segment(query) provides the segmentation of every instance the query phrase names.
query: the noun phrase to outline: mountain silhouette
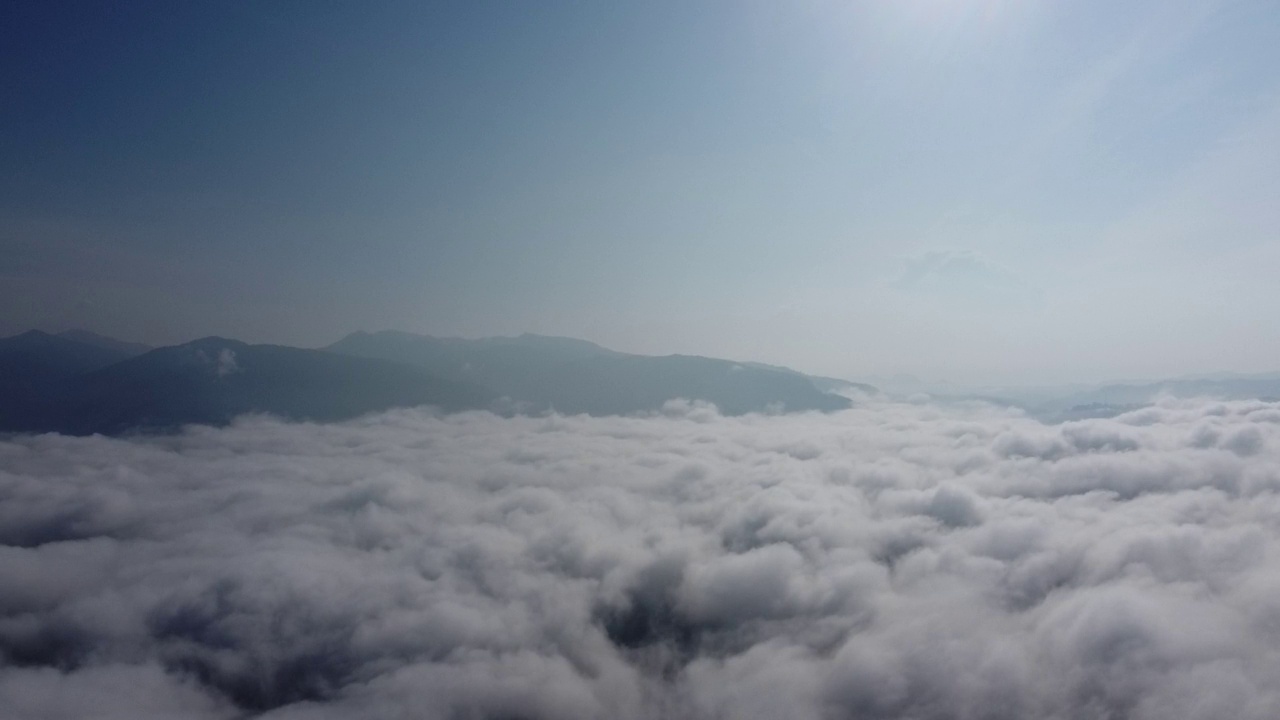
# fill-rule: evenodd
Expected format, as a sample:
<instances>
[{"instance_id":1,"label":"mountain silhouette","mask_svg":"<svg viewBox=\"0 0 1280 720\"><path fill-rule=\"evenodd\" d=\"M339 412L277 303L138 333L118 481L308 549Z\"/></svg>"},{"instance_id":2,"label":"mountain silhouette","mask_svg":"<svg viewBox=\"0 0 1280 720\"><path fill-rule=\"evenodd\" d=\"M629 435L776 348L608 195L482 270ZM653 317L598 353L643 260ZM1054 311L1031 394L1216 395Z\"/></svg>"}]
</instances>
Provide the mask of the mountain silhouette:
<instances>
[{"instance_id":1,"label":"mountain silhouette","mask_svg":"<svg viewBox=\"0 0 1280 720\"><path fill-rule=\"evenodd\" d=\"M36 330L30 331L0 340L0 430L17 430L48 429L56 425L57 408L66 402L72 378L106 367L129 357L131 353L121 349L86 343Z\"/></svg>"},{"instance_id":2,"label":"mountain silhouette","mask_svg":"<svg viewBox=\"0 0 1280 720\"><path fill-rule=\"evenodd\" d=\"M236 416L251 412L268 413L295 420L334 421L394 407L432 405L447 412L484 407L493 399L490 393L476 386L438 379L416 368L393 362L351 357L321 351L273 345L254 345L212 336L179 346L158 349L87 375L80 382L76 396L81 404L77 409L84 423L75 430L113 433L136 428L166 429L187 423L224 424Z\"/></svg>"},{"instance_id":3,"label":"mountain silhouette","mask_svg":"<svg viewBox=\"0 0 1280 720\"><path fill-rule=\"evenodd\" d=\"M356 332L325 348L331 352L412 364L442 378L472 382L508 399L517 409L531 412L552 411L598 415L623 414L657 410L668 400L679 398L712 402L725 414L770 411L832 411L850 407L849 399L821 390L810 377L788 369L695 356L648 356L620 353L582 340L526 334L517 337L476 339L443 338L388 331L375 333Z\"/></svg>"},{"instance_id":4,"label":"mountain silhouette","mask_svg":"<svg viewBox=\"0 0 1280 720\"><path fill-rule=\"evenodd\" d=\"M57 344L40 339L62 352L53 354L60 369L73 365L88 372L61 375L44 385L42 394L32 393L24 407L2 414L0 429L8 431L56 431L71 434L114 434L143 430L170 430L192 423L221 425L244 413L268 413L295 420L334 421L394 407L429 405L448 411L487 407L493 395L477 386L435 378L417 368L393 362L351 357L315 350L269 345L252 345L215 336L176 346L164 347L108 364L109 350L55 337ZM0 340L0 349L10 344Z\"/></svg>"},{"instance_id":5,"label":"mountain silhouette","mask_svg":"<svg viewBox=\"0 0 1280 720\"><path fill-rule=\"evenodd\" d=\"M445 412L475 409L530 413L551 411L602 415L657 411L669 400L680 398L712 402L728 415L764 411L838 410L849 406L849 399L823 391L815 382L840 382L812 378L789 369L694 356L643 356L616 352L583 340L532 335L474 340L444 339L398 332L356 333L325 349L306 349L210 337L179 345L151 349L84 331L55 334L33 331L0 340L0 385L5 401L0 407L0 432L120 433L174 430L189 424L222 425L245 413L267 413L291 420L335 421L396 407L431 406Z\"/></svg>"},{"instance_id":6,"label":"mountain silhouette","mask_svg":"<svg viewBox=\"0 0 1280 720\"><path fill-rule=\"evenodd\" d=\"M86 330L82 329L72 329L57 333L58 337L118 352L123 357L129 357L140 355L153 349L153 346L141 343L123 341Z\"/></svg>"},{"instance_id":7,"label":"mountain silhouette","mask_svg":"<svg viewBox=\"0 0 1280 720\"><path fill-rule=\"evenodd\" d=\"M1043 411L1047 412L1093 408L1113 408L1115 414L1148 404L1163 395L1185 398L1210 397L1225 400L1259 399L1270 400L1280 398L1280 376L1272 374L1214 377L1180 378L1142 383L1121 383L1104 385L1090 390L1074 394L1043 404Z\"/></svg>"}]
</instances>

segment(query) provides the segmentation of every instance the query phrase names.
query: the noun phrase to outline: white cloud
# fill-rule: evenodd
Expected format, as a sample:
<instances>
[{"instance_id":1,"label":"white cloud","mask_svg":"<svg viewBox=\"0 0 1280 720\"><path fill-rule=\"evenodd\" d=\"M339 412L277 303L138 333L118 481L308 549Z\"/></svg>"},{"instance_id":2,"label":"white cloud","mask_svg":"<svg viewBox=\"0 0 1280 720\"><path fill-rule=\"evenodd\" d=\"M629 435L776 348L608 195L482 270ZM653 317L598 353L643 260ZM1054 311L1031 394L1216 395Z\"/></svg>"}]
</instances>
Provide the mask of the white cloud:
<instances>
[{"instance_id":1,"label":"white cloud","mask_svg":"<svg viewBox=\"0 0 1280 720\"><path fill-rule=\"evenodd\" d=\"M235 352L228 348L223 348L219 353L217 361L216 374L220 377L239 371L240 369L236 360Z\"/></svg>"},{"instance_id":2,"label":"white cloud","mask_svg":"<svg viewBox=\"0 0 1280 720\"><path fill-rule=\"evenodd\" d=\"M1280 712L1280 501L1280 404L1172 401L1116 418L1050 426L995 408L870 403L836 415L721 417L705 405L671 404L662 413L634 418L447 416L402 410L339 425L289 424L249 417L226 429L195 428L180 436L143 439L16 437L0 443L0 700L14 718L133 717L528 717L1272 718Z\"/></svg>"}]
</instances>

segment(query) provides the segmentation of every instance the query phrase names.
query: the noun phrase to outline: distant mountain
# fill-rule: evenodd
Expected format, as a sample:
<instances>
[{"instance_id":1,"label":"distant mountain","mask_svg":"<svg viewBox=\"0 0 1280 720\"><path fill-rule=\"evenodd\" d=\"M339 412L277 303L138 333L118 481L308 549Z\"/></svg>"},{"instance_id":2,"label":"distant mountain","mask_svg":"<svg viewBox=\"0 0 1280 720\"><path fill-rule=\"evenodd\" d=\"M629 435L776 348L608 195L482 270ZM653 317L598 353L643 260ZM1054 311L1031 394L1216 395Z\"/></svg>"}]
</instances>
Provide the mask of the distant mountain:
<instances>
[{"instance_id":1,"label":"distant mountain","mask_svg":"<svg viewBox=\"0 0 1280 720\"><path fill-rule=\"evenodd\" d=\"M335 421L394 407L428 405L451 411L488 407L494 396L475 385L439 379L417 368L393 362L352 357L315 350L267 345L251 345L214 336L182 345L158 349L66 379L60 391L52 394L43 407L33 409L24 417L5 416L1 429L11 431L56 431L72 434L114 434L136 430L170 430L185 424L223 424L244 413L261 412L298 420Z\"/></svg>"},{"instance_id":2,"label":"distant mountain","mask_svg":"<svg viewBox=\"0 0 1280 720\"><path fill-rule=\"evenodd\" d=\"M335 421L396 407L427 405L449 412L472 409L524 412L552 411L606 415L659 410L668 399L708 400L729 415L760 411L838 410L850 406L850 400L818 387L843 381L812 377L784 368L681 355L654 357L619 353L582 340L532 335L474 340L442 339L396 332L354 334L323 350L245 343L216 336L156 350L83 331L52 334L34 331L0 340L0 432L125 433L135 431L167 431L189 424L224 424L245 413L267 413L294 420Z\"/></svg>"},{"instance_id":3,"label":"distant mountain","mask_svg":"<svg viewBox=\"0 0 1280 720\"><path fill-rule=\"evenodd\" d=\"M782 372L807 378L818 389L825 392L835 392L841 390L854 390L868 394L877 394L881 391L874 385L837 378L809 375L800 372L787 367L755 362L745 362L741 364L751 367Z\"/></svg>"},{"instance_id":4,"label":"distant mountain","mask_svg":"<svg viewBox=\"0 0 1280 720\"><path fill-rule=\"evenodd\" d=\"M1271 399L1280 398L1280 377L1270 374L1254 376L1225 376L1189 379L1178 379L1138 384L1112 384L1065 398L1061 402L1076 405L1092 404L1127 405L1148 403L1160 395L1169 395L1177 397L1211 397L1223 399Z\"/></svg>"},{"instance_id":5,"label":"distant mountain","mask_svg":"<svg viewBox=\"0 0 1280 720\"><path fill-rule=\"evenodd\" d=\"M429 405L448 411L484 408L493 400L492 394L474 385L440 379L411 366L374 359L355 358L327 352L274 345L252 345L213 336L182 345L158 349L88 375L83 380L79 395L87 402L82 411L89 425L82 429L109 433L139 427L163 428L192 423L222 424L246 412L264 412L296 420L335 421L389 408Z\"/></svg>"},{"instance_id":6,"label":"distant mountain","mask_svg":"<svg viewBox=\"0 0 1280 720\"><path fill-rule=\"evenodd\" d=\"M1164 395L1179 398L1213 398L1225 400L1240 400L1255 399L1273 401L1280 399L1280 372L1249 375L1223 372L1153 381L1124 382L1093 386L1082 385L1053 388L1010 388L994 389L990 392L932 396L936 401L947 402L976 400L1021 408L1032 416L1051 424L1091 418L1112 417L1148 406Z\"/></svg>"},{"instance_id":7,"label":"distant mountain","mask_svg":"<svg viewBox=\"0 0 1280 720\"><path fill-rule=\"evenodd\" d=\"M0 429L24 429L29 426L44 427L50 423L54 412L54 406L65 399L71 379L127 358L131 355L119 349L90 344L32 329L22 334L0 339Z\"/></svg>"},{"instance_id":8,"label":"distant mountain","mask_svg":"<svg viewBox=\"0 0 1280 720\"><path fill-rule=\"evenodd\" d=\"M129 357L140 355L153 349L153 346L141 343L129 342L106 336L82 329L73 329L58 333L58 337L117 352L123 357Z\"/></svg>"},{"instance_id":9,"label":"distant mountain","mask_svg":"<svg viewBox=\"0 0 1280 720\"><path fill-rule=\"evenodd\" d=\"M581 340L525 334L517 337L476 339L440 338L400 332L355 333L324 349L332 352L413 364L439 377L478 384L509 400L519 409L535 412L553 409L564 413L625 414L659 409L667 400L682 398L712 402L728 415L779 409L787 411L836 410L850 407L849 399L821 390L810 377L788 369L702 357L673 355L660 357L624 354Z\"/></svg>"},{"instance_id":10,"label":"distant mountain","mask_svg":"<svg viewBox=\"0 0 1280 720\"><path fill-rule=\"evenodd\" d=\"M566 363L601 357L623 355L583 340L526 334L516 337L495 337L478 339L440 338L395 331L385 331L376 333L356 332L323 349L341 354L389 360L418 366L440 377L481 382L502 394L511 394L512 390L525 384L523 378Z\"/></svg>"},{"instance_id":11,"label":"distant mountain","mask_svg":"<svg viewBox=\"0 0 1280 720\"><path fill-rule=\"evenodd\" d=\"M31 330L22 334L0 339L0 369L7 375L36 373L53 376L69 376L104 367L137 354L119 349L35 330Z\"/></svg>"}]
</instances>

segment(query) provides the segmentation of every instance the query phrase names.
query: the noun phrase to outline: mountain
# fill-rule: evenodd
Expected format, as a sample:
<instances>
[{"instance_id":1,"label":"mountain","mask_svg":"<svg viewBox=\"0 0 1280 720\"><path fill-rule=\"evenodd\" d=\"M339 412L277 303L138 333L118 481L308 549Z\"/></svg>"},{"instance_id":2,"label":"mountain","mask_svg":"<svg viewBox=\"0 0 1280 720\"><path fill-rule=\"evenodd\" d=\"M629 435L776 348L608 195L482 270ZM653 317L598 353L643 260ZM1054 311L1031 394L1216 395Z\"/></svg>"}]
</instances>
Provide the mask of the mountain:
<instances>
[{"instance_id":1,"label":"mountain","mask_svg":"<svg viewBox=\"0 0 1280 720\"><path fill-rule=\"evenodd\" d=\"M264 412L295 420L335 421L389 408L430 405L448 412L486 407L494 396L474 385L443 380L410 366L382 360L349 357L321 351L271 345L252 345L213 336L179 346L158 349L84 376L78 387L78 413L84 421L76 430L112 433L135 428L168 428L191 423L222 424L243 413Z\"/></svg>"},{"instance_id":2,"label":"mountain","mask_svg":"<svg viewBox=\"0 0 1280 720\"><path fill-rule=\"evenodd\" d=\"M130 357L140 355L153 349L152 346L141 343L123 341L86 330L80 329L70 329L56 334L61 338L117 352L123 357Z\"/></svg>"},{"instance_id":3,"label":"mountain","mask_svg":"<svg viewBox=\"0 0 1280 720\"><path fill-rule=\"evenodd\" d=\"M374 333L356 332L323 349L328 351L353 356L389 360L414 365L442 378L474 382L489 388L499 395L521 400L531 393L530 386L541 381L547 374L564 365L602 357L621 356L621 354L582 340L525 334L518 337L496 337L479 339L439 338L395 331Z\"/></svg>"},{"instance_id":4,"label":"mountain","mask_svg":"<svg viewBox=\"0 0 1280 720\"><path fill-rule=\"evenodd\" d=\"M35 330L31 330L21 334L0 339L0 370L5 376L37 374L43 376L67 377L103 367L136 354L119 349Z\"/></svg>"},{"instance_id":5,"label":"mountain","mask_svg":"<svg viewBox=\"0 0 1280 720\"><path fill-rule=\"evenodd\" d=\"M1239 399L1280 399L1280 377L1274 374L1250 375L1233 375L1223 374L1215 377L1185 378L1146 383L1106 385L1061 399L1057 404L1071 406L1096 404L1117 405L1137 405L1149 403L1159 395L1171 395L1177 397L1210 397L1228 400Z\"/></svg>"},{"instance_id":6,"label":"mountain","mask_svg":"<svg viewBox=\"0 0 1280 720\"><path fill-rule=\"evenodd\" d=\"M20 418L6 417L2 429L13 431L57 431L70 434L114 434L138 430L170 430L189 423L224 424L242 413L261 412L298 420L335 421L394 407L430 405L449 411L488 407L494 396L477 386L436 378L415 367L387 361L351 357L321 351L270 345L254 345L212 336L182 345L157 349L71 378L41 411Z\"/></svg>"},{"instance_id":7,"label":"mountain","mask_svg":"<svg viewBox=\"0 0 1280 720\"><path fill-rule=\"evenodd\" d=\"M836 392L842 390L854 390L867 394L877 394L881 391L875 386L870 384L850 381L845 379L810 375L785 367L756 362L744 362L740 364L750 367L776 371L807 378L816 388L824 392Z\"/></svg>"},{"instance_id":8,"label":"mountain","mask_svg":"<svg viewBox=\"0 0 1280 720\"><path fill-rule=\"evenodd\" d=\"M92 344L35 330L0 339L0 422L0 430L22 428L28 426L46 427L49 423L56 405L66 397L69 382L77 376L100 369L127 358L130 354L119 349Z\"/></svg>"},{"instance_id":9,"label":"mountain","mask_svg":"<svg viewBox=\"0 0 1280 720\"><path fill-rule=\"evenodd\" d=\"M933 396L936 401L981 401L1021 408L1032 416L1051 424L1090 418L1112 417L1148 406L1162 396L1182 398L1213 398L1225 400L1242 400L1255 399L1272 401L1280 399L1280 373L1246 374L1223 372L1204 375L1188 376L1162 380L1112 383L1094 386L1085 385L1036 388L1007 388L993 389L988 392Z\"/></svg>"},{"instance_id":10,"label":"mountain","mask_svg":"<svg viewBox=\"0 0 1280 720\"><path fill-rule=\"evenodd\" d=\"M789 411L836 410L850 407L849 399L821 390L810 377L788 369L695 356L646 356L621 353L581 340L525 334L517 337L476 339L442 338L392 331L375 333L357 332L324 349L333 353L410 363L442 378L475 383L511 401L518 409L535 412L547 410L598 415L634 413L659 409L667 400L682 398L712 402L728 415L777 409Z\"/></svg>"},{"instance_id":11,"label":"mountain","mask_svg":"<svg viewBox=\"0 0 1280 720\"><path fill-rule=\"evenodd\" d=\"M396 332L354 334L323 350L251 344L215 336L180 345L152 349L79 330L57 335L32 331L0 340L0 432L119 433L172 430L187 424L224 424L245 413L267 413L294 420L335 421L396 407L429 405L446 412L474 409L607 415L659 410L667 400L682 398L712 402L728 415L760 411L838 410L851 405L847 398L821 390L817 384L841 382L812 378L789 369L701 357L675 355L655 357L619 353L582 340L532 335L477 340L441 339Z\"/></svg>"}]
</instances>

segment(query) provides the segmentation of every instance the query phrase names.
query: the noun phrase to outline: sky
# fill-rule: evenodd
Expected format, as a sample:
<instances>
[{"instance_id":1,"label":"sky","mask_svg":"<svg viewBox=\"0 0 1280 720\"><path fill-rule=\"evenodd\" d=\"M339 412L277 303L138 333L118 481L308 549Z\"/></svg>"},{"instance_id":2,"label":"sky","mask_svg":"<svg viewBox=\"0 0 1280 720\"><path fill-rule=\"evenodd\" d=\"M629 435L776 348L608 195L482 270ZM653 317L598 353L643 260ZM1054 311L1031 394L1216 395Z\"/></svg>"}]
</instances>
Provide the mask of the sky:
<instances>
[{"instance_id":1,"label":"sky","mask_svg":"<svg viewBox=\"0 0 1280 720\"><path fill-rule=\"evenodd\" d=\"M902 373L976 384L1050 383L1280 368L1280 52L1280 7L1271 2L1016 2L1012 1L812 2L263 3L5 3L0 20L0 333L84 327L128 340L165 344L211 335L315 347L357 330L391 329L470 337L527 332L583 337L626 352L699 354L780 363L811 372L855 378Z\"/></svg>"}]
</instances>

